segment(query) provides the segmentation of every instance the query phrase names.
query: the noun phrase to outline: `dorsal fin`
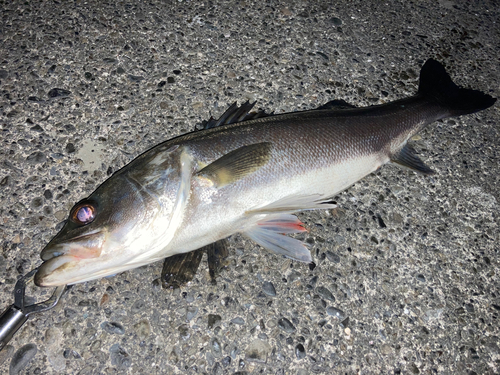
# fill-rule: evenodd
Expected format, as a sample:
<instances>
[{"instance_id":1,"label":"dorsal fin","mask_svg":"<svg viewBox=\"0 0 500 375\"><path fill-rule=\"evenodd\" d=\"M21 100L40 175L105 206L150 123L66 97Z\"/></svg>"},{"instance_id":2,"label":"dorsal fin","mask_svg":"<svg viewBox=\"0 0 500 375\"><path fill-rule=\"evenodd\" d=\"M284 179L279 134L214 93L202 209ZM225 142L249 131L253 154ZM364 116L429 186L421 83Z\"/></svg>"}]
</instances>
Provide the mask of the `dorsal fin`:
<instances>
[{"instance_id":1,"label":"dorsal fin","mask_svg":"<svg viewBox=\"0 0 500 375\"><path fill-rule=\"evenodd\" d=\"M356 106L349 103L344 100L340 99L336 99L328 102L317 108L317 110L332 109L339 110L343 110L357 108Z\"/></svg>"},{"instance_id":2,"label":"dorsal fin","mask_svg":"<svg viewBox=\"0 0 500 375\"><path fill-rule=\"evenodd\" d=\"M218 120L217 120L212 117L207 121L203 121L201 125L203 129L208 129L216 127L245 121L269 116L273 115L273 113L269 114L259 109L257 112L250 112L254 106L256 102L252 103L251 104L248 100L240 106L235 102L224 112Z\"/></svg>"}]
</instances>

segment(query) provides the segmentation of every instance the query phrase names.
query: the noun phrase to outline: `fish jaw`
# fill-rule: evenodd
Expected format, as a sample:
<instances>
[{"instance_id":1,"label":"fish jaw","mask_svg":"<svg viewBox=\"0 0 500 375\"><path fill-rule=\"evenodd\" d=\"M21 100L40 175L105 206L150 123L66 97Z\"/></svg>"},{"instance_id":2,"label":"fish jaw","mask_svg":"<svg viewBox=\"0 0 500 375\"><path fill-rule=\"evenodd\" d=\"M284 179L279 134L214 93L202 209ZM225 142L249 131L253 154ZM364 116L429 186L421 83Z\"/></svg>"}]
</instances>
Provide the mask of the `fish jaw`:
<instances>
[{"instance_id":1,"label":"fish jaw","mask_svg":"<svg viewBox=\"0 0 500 375\"><path fill-rule=\"evenodd\" d=\"M67 241L62 241L60 242L57 236L43 249L40 255L42 260L46 261L63 255L72 256L76 259L90 259L99 257L102 251L106 238L105 232L101 230L96 231L79 236Z\"/></svg>"}]
</instances>

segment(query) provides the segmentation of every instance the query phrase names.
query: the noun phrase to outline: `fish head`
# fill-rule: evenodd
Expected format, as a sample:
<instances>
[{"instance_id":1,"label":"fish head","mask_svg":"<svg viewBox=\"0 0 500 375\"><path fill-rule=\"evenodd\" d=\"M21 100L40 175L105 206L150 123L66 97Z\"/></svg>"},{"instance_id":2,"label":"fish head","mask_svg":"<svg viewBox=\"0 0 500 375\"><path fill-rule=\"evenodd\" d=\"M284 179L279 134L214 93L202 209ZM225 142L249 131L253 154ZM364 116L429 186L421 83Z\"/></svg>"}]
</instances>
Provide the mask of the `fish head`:
<instances>
[{"instance_id":1,"label":"fish head","mask_svg":"<svg viewBox=\"0 0 500 375\"><path fill-rule=\"evenodd\" d=\"M165 155L158 159L158 152L144 159L140 157L107 180L90 196L74 205L65 224L61 230L46 246L41 253L41 257L44 262L39 268L34 279L36 286L54 286L79 283L111 275L155 261L158 253L167 246L180 222L180 215L187 200L185 192L189 187L189 176L182 178L181 155Z\"/></svg>"}]
</instances>

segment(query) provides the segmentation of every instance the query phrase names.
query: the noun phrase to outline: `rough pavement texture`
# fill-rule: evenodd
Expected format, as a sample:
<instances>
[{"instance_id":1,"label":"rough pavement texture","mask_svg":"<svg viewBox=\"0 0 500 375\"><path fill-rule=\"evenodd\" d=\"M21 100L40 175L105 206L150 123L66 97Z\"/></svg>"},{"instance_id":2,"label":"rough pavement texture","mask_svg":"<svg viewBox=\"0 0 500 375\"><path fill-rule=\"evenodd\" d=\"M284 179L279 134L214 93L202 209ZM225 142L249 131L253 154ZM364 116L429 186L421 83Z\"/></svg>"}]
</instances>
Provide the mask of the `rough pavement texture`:
<instances>
[{"instance_id":1,"label":"rough pavement texture","mask_svg":"<svg viewBox=\"0 0 500 375\"><path fill-rule=\"evenodd\" d=\"M73 287L55 309L32 318L0 354L0 372L16 374L177 374L330 374L334 373L391 374L494 374L500 372L499 316L500 312L499 251L499 104L484 112L433 124L412 142L437 175L427 177L388 165L337 196L337 210L299 214L310 231L303 237L311 246L316 268L271 255L238 235L231 239L231 265L211 286L205 263L193 282L179 290L166 291L157 286L161 263ZM150 147L166 139L193 130L198 123L221 113L234 101L256 100L259 107L278 113L314 108L335 98L360 106L383 103L415 93L420 66L431 57L443 62L456 83L500 96L499 10L497 1L289 1L87 1L0 2L0 114L2 131L0 153L0 307L13 303L12 291L17 278L39 264L39 252L61 226L71 205L90 193L113 172ZM33 288L31 294L45 299L49 292Z\"/></svg>"}]
</instances>

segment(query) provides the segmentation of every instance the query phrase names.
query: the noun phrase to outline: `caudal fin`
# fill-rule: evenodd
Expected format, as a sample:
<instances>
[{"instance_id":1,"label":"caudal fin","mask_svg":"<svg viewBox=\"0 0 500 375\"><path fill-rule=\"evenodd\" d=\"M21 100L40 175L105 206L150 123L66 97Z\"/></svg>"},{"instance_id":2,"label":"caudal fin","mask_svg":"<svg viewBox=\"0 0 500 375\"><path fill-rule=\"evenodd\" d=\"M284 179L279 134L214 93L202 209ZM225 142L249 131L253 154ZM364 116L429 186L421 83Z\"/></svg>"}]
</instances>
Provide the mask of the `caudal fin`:
<instances>
[{"instance_id":1,"label":"caudal fin","mask_svg":"<svg viewBox=\"0 0 500 375\"><path fill-rule=\"evenodd\" d=\"M423 66L420 73L419 94L432 97L440 104L448 110L450 116L455 116L473 113L487 108L491 106L496 102L496 98L494 98L489 95L476 90L462 88L458 86L453 82L442 64L430 58Z\"/></svg>"}]
</instances>

